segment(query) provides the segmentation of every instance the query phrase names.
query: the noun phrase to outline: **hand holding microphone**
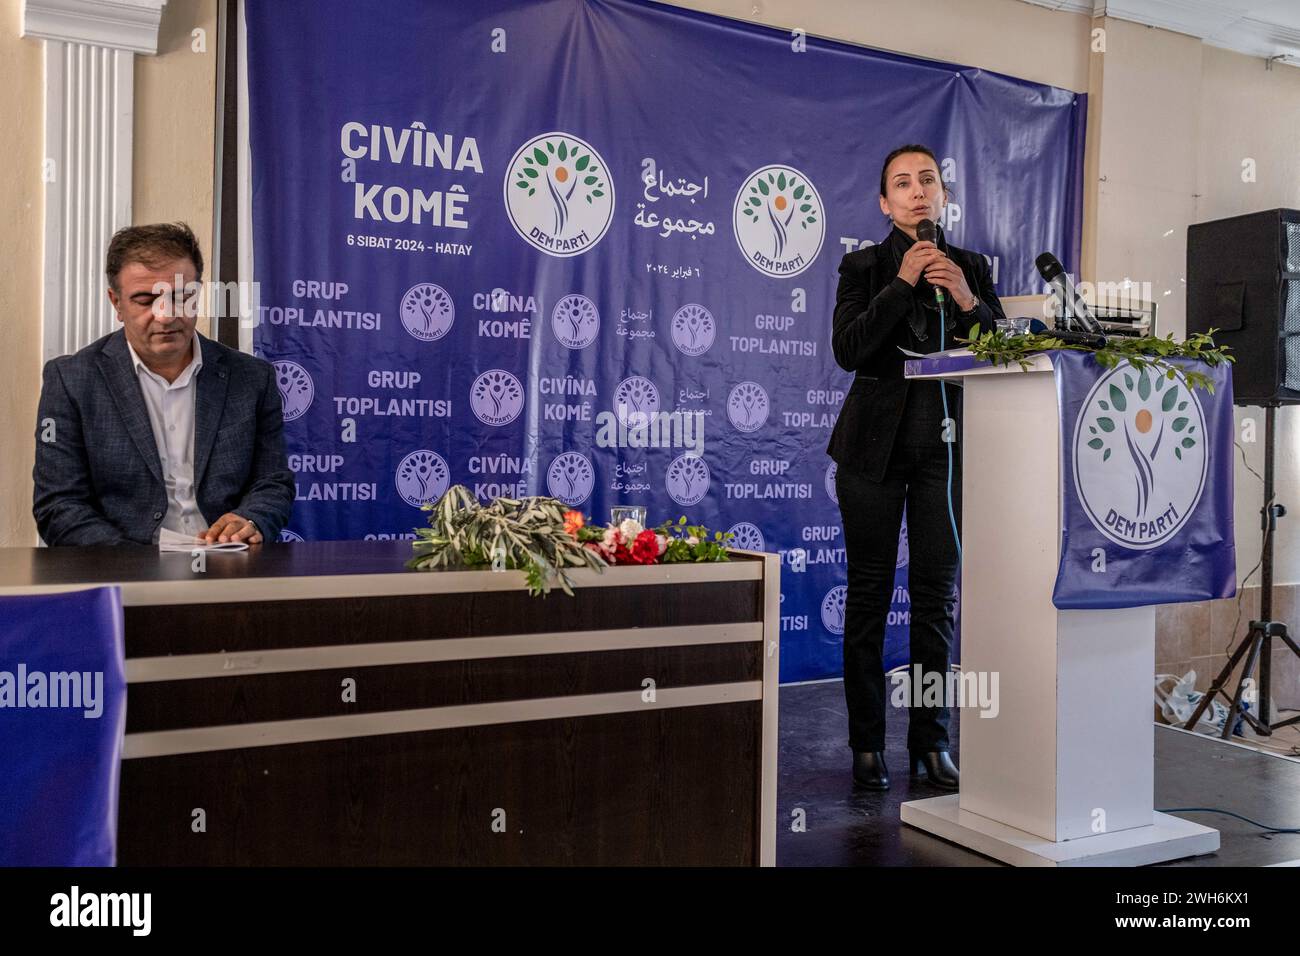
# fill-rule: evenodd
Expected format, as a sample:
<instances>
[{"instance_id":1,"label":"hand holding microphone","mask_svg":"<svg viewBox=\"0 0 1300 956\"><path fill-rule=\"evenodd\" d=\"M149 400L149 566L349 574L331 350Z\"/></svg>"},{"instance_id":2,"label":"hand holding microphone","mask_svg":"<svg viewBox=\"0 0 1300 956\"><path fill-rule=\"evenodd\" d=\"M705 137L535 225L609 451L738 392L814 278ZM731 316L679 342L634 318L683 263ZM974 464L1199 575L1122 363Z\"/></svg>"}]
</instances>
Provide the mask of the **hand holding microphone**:
<instances>
[{"instance_id":1,"label":"hand holding microphone","mask_svg":"<svg viewBox=\"0 0 1300 956\"><path fill-rule=\"evenodd\" d=\"M899 275L913 285L922 277L933 287L937 304L944 306L950 301L954 302L958 310L966 311L973 307L976 300L961 269L937 247L937 229L931 220L926 219L917 224L917 241L906 253L900 265Z\"/></svg>"},{"instance_id":2,"label":"hand holding microphone","mask_svg":"<svg viewBox=\"0 0 1300 956\"><path fill-rule=\"evenodd\" d=\"M940 253L940 257L928 266L924 274L926 280L936 287L936 296L944 295L943 290L947 290L947 298L956 304L958 310L964 312L973 307L976 298L970 289L963 272L952 260Z\"/></svg>"},{"instance_id":3,"label":"hand holding microphone","mask_svg":"<svg viewBox=\"0 0 1300 956\"><path fill-rule=\"evenodd\" d=\"M898 275L910 285L915 286L925 272L934 261L944 258L943 254L937 247L933 241L919 240L908 249L901 262Z\"/></svg>"}]
</instances>

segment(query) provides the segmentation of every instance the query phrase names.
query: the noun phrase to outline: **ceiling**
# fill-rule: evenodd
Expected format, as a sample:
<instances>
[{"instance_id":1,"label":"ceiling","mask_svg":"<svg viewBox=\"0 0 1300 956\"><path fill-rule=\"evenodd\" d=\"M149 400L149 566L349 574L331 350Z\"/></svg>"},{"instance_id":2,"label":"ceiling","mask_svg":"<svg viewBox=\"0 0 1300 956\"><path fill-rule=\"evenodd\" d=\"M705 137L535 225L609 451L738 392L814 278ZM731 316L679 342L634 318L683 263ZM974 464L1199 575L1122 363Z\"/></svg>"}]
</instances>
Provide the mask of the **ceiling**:
<instances>
[{"instance_id":1,"label":"ceiling","mask_svg":"<svg viewBox=\"0 0 1300 956\"><path fill-rule=\"evenodd\" d=\"M1023 0L1040 7L1099 16L1104 15L1195 36L1210 44L1266 59L1281 58L1290 64L1300 66L1300 0Z\"/></svg>"}]
</instances>

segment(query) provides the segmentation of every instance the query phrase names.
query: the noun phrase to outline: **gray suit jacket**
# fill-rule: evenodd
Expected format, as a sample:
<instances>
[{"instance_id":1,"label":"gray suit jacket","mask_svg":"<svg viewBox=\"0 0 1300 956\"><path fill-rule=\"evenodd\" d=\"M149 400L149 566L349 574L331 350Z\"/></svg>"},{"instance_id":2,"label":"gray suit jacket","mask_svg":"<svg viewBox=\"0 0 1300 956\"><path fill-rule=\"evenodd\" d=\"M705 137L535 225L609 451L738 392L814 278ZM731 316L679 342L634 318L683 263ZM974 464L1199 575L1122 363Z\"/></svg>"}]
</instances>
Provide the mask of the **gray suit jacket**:
<instances>
[{"instance_id":1,"label":"gray suit jacket","mask_svg":"<svg viewBox=\"0 0 1300 956\"><path fill-rule=\"evenodd\" d=\"M119 329L73 354L52 359L45 366L38 412L33 513L43 540L49 545L152 544L168 507L159 453L123 331ZM199 336L204 364L196 376L194 478L198 508L209 523L229 511L253 520L267 542L275 541L290 515L296 487L284 452L282 400L271 364Z\"/></svg>"}]
</instances>

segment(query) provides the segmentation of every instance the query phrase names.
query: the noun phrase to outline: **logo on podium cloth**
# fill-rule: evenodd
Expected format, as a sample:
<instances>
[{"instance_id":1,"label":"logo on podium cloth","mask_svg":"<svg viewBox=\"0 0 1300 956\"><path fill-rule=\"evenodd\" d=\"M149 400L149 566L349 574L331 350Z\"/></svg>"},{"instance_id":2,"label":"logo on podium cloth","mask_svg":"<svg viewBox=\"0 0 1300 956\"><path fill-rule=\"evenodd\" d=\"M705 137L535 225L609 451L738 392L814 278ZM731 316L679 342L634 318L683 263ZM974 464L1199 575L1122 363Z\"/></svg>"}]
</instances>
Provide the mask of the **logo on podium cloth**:
<instances>
[{"instance_id":1,"label":"logo on podium cloth","mask_svg":"<svg viewBox=\"0 0 1300 956\"><path fill-rule=\"evenodd\" d=\"M1148 550L1168 541L1185 525L1197 507L1205 487L1208 463L1204 412L1196 393L1181 381L1124 363L1099 378L1084 401L1075 425L1072 446L1075 485L1079 501L1094 526L1110 540L1129 549Z\"/></svg>"}]
</instances>

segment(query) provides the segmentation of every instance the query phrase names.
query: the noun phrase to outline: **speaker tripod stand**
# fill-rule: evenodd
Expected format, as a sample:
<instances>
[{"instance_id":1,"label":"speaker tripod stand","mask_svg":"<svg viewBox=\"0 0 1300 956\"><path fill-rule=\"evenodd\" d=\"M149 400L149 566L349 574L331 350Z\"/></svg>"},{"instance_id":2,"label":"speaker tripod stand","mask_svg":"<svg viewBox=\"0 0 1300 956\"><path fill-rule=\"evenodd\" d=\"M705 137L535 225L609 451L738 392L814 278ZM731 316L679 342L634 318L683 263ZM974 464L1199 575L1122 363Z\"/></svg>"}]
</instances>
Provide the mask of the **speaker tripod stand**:
<instances>
[{"instance_id":1,"label":"speaker tripod stand","mask_svg":"<svg viewBox=\"0 0 1300 956\"><path fill-rule=\"evenodd\" d=\"M1230 700L1230 707L1220 737L1228 739L1239 715L1261 736L1270 736L1274 730L1300 722L1300 715L1275 723L1271 723L1271 655L1274 639L1280 640L1300 658L1300 648L1289 634L1286 623L1272 620L1274 533L1278 519L1286 515L1286 507L1274 501L1274 440L1276 404L1266 405L1264 487L1264 505L1261 509L1263 536L1260 619L1251 621L1248 632L1239 643L1184 727L1193 730L1202 715L1219 694ZM1258 704L1258 716L1247 711L1242 702L1246 681L1259 661ZM1244 655L1246 659L1230 698L1225 688L1229 685L1233 671Z\"/></svg>"}]
</instances>

